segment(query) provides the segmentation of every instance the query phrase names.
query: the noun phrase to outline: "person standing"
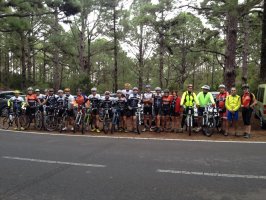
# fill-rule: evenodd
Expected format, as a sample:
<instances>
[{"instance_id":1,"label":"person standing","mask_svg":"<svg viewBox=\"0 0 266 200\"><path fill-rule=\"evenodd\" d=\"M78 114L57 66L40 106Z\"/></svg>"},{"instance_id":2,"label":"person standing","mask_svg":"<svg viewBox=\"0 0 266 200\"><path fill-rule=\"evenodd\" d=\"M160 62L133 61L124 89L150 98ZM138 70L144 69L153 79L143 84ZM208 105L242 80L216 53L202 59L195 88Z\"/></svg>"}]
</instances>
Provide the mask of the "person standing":
<instances>
[{"instance_id":1,"label":"person standing","mask_svg":"<svg viewBox=\"0 0 266 200\"><path fill-rule=\"evenodd\" d=\"M219 92L220 92L216 97L216 104L219 114L219 116L221 120L221 124L219 128L218 128L220 133L224 134L226 137L227 135L225 133L226 127L226 111L225 102L228 95L229 97L229 93L226 90L226 88L224 84L220 84L222 85L219 85Z\"/></svg>"},{"instance_id":2,"label":"person standing","mask_svg":"<svg viewBox=\"0 0 266 200\"><path fill-rule=\"evenodd\" d=\"M188 84L187 89L182 95L181 101L180 105L184 107L183 115L181 124L181 128L180 132L183 132L183 128L185 124L185 120L189 110L192 106L194 112L194 106L198 106L199 104L196 94L193 91L193 86L192 84Z\"/></svg>"},{"instance_id":3,"label":"person standing","mask_svg":"<svg viewBox=\"0 0 266 200\"><path fill-rule=\"evenodd\" d=\"M225 135L228 135L229 133L229 123L232 123L234 128L235 134L235 136L237 136L238 120L238 112L241 105L241 98L237 93L236 87L232 87L231 90L231 94L228 96L227 97L225 102L227 111L227 116L226 131Z\"/></svg>"},{"instance_id":4,"label":"person standing","mask_svg":"<svg viewBox=\"0 0 266 200\"><path fill-rule=\"evenodd\" d=\"M253 111L254 108L257 103L257 101L254 94L249 91L249 86L248 84L244 84L242 87L243 91L243 94L241 98L242 116L244 124L245 131L244 134L244 138L250 138L251 136L251 119Z\"/></svg>"},{"instance_id":5,"label":"person standing","mask_svg":"<svg viewBox=\"0 0 266 200\"><path fill-rule=\"evenodd\" d=\"M141 131L145 132L147 129L151 131L152 114L152 106L153 100L152 102L153 96L153 95L151 91L151 87L150 85L146 85L145 88L146 90L144 94L143 92L141 99L144 106L144 129Z\"/></svg>"},{"instance_id":6,"label":"person standing","mask_svg":"<svg viewBox=\"0 0 266 200\"><path fill-rule=\"evenodd\" d=\"M179 130L180 126L180 109L181 105L180 107L181 100L180 95L179 97L177 91L173 91L172 93L173 101L172 99L171 110L172 126L172 131L173 131L177 133L181 130Z\"/></svg>"},{"instance_id":7,"label":"person standing","mask_svg":"<svg viewBox=\"0 0 266 200\"><path fill-rule=\"evenodd\" d=\"M160 133L161 131L161 122L160 124L161 120L162 106L162 98L161 89L160 87L156 87L155 90L156 93L153 96L153 115L155 116L155 120L156 124L155 132Z\"/></svg>"}]
</instances>

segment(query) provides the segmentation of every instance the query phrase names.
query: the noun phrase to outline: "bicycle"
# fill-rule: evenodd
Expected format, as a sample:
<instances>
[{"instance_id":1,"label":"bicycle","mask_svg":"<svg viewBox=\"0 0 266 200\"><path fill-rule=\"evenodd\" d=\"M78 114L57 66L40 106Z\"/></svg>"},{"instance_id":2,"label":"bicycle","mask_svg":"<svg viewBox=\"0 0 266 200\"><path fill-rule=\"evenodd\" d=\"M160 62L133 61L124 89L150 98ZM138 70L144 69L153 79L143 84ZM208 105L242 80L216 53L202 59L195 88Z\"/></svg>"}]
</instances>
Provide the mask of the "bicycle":
<instances>
[{"instance_id":1,"label":"bicycle","mask_svg":"<svg viewBox=\"0 0 266 200\"><path fill-rule=\"evenodd\" d=\"M67 112L67 108L64 108L63 111L62 115L60 116L58 122L59 120L59 123L58 128L60 133L62 133L63 129L67 126L67 122L69 117Z\"/></svg>"},{"instance_id":2,"label":"bicycle","mask_svg":"<svg viewBox=\"0 0 266 200\"><path fill-rule=\"evenodd\" d=\"M115 130L116 125L119 129L120 115L120 110L118 109L113 109L113 116L112 121L111 132L112 134L116 131Z\"/></svg>"},{"instance_id":3,"label":"bicycle","mask_svg":"<svg viewBox=\"0 0 266 200\"><path fill-rule=\"evenodd\" d=\"M73 132L75 133L79 130L81 130L81 133L84 134L85 132L85 122L84 118L85 116L86 110L85 106L79 106L78 109L78 111L76 115L74 123L74 127Z\"/></svg>"},{"instance_id":4,"label":"bicycle","mask_svg":"<svg viewBox=\"0 0 266 200\"><path fill-rule=\"evenodd\" d=\"M106 135L109 131L111 119L109 113L110 110L111 112L111 108L104 108L103 111L103 130Z\"/></svg>"},{"instance_id":5,"label":"bicycle","mask_svg":"<svg viewBox=\"0 0 266 200\"><path fill-rule=\"evenodd\" d=\"M137 106L135 114L136 118L136 123L137 133L140 134L144 128L144 116L143 109L143 105L139 104L138 103L138 108Z\"/></svg>"},{"instance_id":6,"label":"bicycle","mask_svg":"<svg viewBox=\"0 0 266 200\"><path fill-rule=\"evenodd\" d=\"M190 137L192 133L192 129L194 125L194 118L193 120L194 116L194 111L195 113L194 107L190 107L192 106L188 107L187 108L187 112L185 120L186 130L187 131L188 131Z\"/></svg>"},{"instance_id":7,"label":"bicycle","mask_svg":"<svg viewBox=\"0 0 266 200\"><path fill-rule=\"evenodd\" d=\"M203 113L203 117L202 130L205 135L209 137L214 134L214 129L218 129L219 123L219 114L216 107L213 107L209 105L205 107L205 111Z\"/></svg>"},{"instance_id":8,"label":"bicycle","mask_svg":"<svg viewBox=\"0 0 266 200\"><path fill-rule=\"evenodd\" d=\"M44 125L46 130L51 131L55 131L58 127L58 115L59 111L57 107L50 106L46 106L46 108L44 114Z\"/></svg>"},{"instance_id":9,"label":"bicycle","mask_svg":"<svg viewBox=\"0 0 266 200\"><path fill-rule=\"evenodd\" d=\"M14 114L14 112L10 112L3 114L1 114L0 119L0 126L1 128L6 130L9 129L10 126L13 126L13 123L15 123L18 129L19 123L20 125L20 126L24 128L23 126L25 123L25 119L22 115L22 110L24 109L22 106L21 110L17 109L16 110Z\"/></svg>"}]
</instances>

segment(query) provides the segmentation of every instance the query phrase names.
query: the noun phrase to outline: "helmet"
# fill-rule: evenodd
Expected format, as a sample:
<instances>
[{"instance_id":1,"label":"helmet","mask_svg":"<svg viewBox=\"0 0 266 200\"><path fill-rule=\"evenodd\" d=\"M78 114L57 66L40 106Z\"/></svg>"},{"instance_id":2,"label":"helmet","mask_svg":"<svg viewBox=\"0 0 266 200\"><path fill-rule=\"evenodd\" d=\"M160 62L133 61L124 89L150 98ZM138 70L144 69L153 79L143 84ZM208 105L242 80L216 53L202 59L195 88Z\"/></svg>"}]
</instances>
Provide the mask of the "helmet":
<instances>
[{"instance_id":1,"label":"helmet","mask_svg":"<svg viewBox=\"0 0 266 200\"><path fill-rule=\"evenodd\" d=\"M249 89L249 85L247 84L243 84L242 87L242 89Z\"/></svg>"},{"instance_id":2,"label":"helmet","mask_svg":"<svg viewBox=\"0 0 266 200\"><path fill-rule=\"evenodd\" d=\"M91 89L92 92L96 92L97 90L98 89L94 87L92 88Z\"/></svg>"},{"instance_id":3,"label":"helmet","mask_svg":"<svg viewBox=\"0 0 266 200\"><path fill-rule=\"evenodd\" d=\"M164 92L165 93L169 93L170 92L169 89L165 89Z\"/></svg>"},{"instance_id":4,"label":"helmet","mask_svg":"<svg viewBox=\"0 0 266 200\"><path fill-rule=\"evenodd\" d=\"M156 91L161 91L161 88L160 87L156 87L155 90Z\"/></svg>"},{"instance_id":5,"label":"helmet","mask_svg":"<svg viewBox=\"0 0 266 200\"><path fill-rule=\"evenodd\" d=\"M70 92L70 88L65 88L64 91L66 92Z\"/></svg>"},{"instance_id":6,"label":"helmet","mask_svg":"<svg viewBox=\"0 0 266 200\"><path fill-rule=\"evenodd\" d=\"M105 91L105 95L110 95L110 91Z\"/></svg>"},{"instance_id":7,"label":"helmet","mask_svg":"<svg viewBox=\"0 0 266 200\"><path fill-rule=\"evenodd\" d=\"M20 91L19 90L15 90L14 93L15 94L20 94Z\"/></svg>"},{"instance_id":8,"label":"helmet","mask_svg":"<svg viewBox=\"0 0 266 200\"><path fill-rule=\"evenodd\" d=\"M133 87L133 91L135 90L139 90L138 89L137 87Z\"/></svg>"},{"instance_id":9,"label":"helmet","mask_svg":"<svg viewBox=\"0 0 266 200\"><path fill-rule=\"evenodd\" d=\"M27 91L33 91L33 89L34 88L31 87L27 88Z\"/></svg>"},{"instance_id":10,"label":"helmet","mask_svg":"<svg viewBox=\"0 0 266 200\"><path fill-rule=\"evenodd\" d=\"M227 87L223 84L221 84L220 83L219 88L225 88Z\"/></svg>"},{"instance_id":11,"label":"helmet","mask_svg":"<svg viewBox=\"0 0 266 200\"><path fill-rule=\"evenodd\" d=\"M122 90L117 90L117 94L118 93L122 94Z\"/></svg>"},{"instance_id":12,"label":"helmet","mask_svg":"<svg viewBox=\"0 0 266 200\"><path fill-rule=\"evenodd\" d=\"M125 83L124 86L127 87L131 87L131 84L129 83Z\"/></svg>"},{"instance_id":13,"label":"helmet","mask_svg":"<svg viewBox=\"0 0 266 200\"><path fill-rule=\"evenodd\" d=\"M187 84L189 85L186 87L190 88L188 87L193 87L193 84Z\"/></svg>"},{"instance_id":14,"label":"helmet","mask_svg":"<svg viewBox=\"0 0 266 200\"><path fill-rule=\"evenodd\" d=\"M35 92L40 92L40 89L35 89Z\"/></svg>"},{"instance_id":15,"label":"helmet","mask_svg":"<svg viewBox=\"0 0 266 200\"><path fill-rule=\"evenodd\" d=\"M151 88L151 84L150 86L149 84L144 87L146 88Z\"/></svg>"},{"instance_id":16,"label":"helmet","mask_svg":"<svg viewBox=\"0 0 266 200\"><path fill-rule=\"evenodd\" d=\"M206 85L202 86L201 89L203 89L210 90L210 86Z\"/></svg>"},{"instance_id":17,"label":"helmet","mask_svg":"<svg viewBox=\"0 0 266 200\"><path fill-rule=\"evenodd\" d=\"M58 93L63 93L63 90L58 90Z\"/></svg>"}]
</instances>

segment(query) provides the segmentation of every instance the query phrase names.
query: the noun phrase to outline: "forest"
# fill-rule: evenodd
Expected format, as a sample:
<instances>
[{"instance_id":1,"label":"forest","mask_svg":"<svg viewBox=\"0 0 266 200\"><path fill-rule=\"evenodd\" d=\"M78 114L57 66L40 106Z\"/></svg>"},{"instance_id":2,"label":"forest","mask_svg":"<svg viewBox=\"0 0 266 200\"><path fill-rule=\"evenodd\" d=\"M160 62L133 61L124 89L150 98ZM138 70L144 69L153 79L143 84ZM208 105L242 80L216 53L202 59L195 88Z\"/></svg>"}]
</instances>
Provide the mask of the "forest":
<instances>
[{"instance_id":1,"label":"forest","mask_svg":"<svg viewBox=\"0 0 266 200\"><path fill-rule=\"evenodd\" d=\"M266 83L266 13L264 12L266 5L263 0L140 0L0 0L0 89L24 89L30 86L41 89L52 87L57 90L61 88L69 87L73 90L79 87L88 92L92 86L97 87L100 92L107 90L114 91L123 87L126 82L143 90L145 84L182 91L188 83L194 84L197 91L204 84L210 85L212 90L216 90L219 84L223 83L229 88L233 86L239 87L244 83L248 83L254 91L259 83Z\"/></svg>"}]
</instances>

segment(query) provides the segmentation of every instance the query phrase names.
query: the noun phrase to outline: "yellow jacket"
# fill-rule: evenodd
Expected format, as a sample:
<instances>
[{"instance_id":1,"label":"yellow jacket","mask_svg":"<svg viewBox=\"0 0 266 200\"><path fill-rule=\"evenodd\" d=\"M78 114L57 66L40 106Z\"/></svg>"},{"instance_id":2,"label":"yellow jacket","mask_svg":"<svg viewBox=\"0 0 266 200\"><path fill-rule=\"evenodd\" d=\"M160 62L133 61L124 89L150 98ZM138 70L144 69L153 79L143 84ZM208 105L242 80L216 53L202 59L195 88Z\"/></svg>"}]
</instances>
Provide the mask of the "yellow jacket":
<instances>
[{"instance_id":1,"label":"yellow jacket","mask_svg":"<svg viewBox=\"0 0 266 200\"><path fill-rule=\"evenodd\" d=\"M225 102L226 108L227 110L232 111L238 111L241 105L241 99L239 95L235 95L235 96L230 95L228 96L227 97Z\"/></svg>"},{"instance_id":2,"label":"yellow jacket","mask_svg":"<svg viewBox=\"0 0 266 200\"><path fill-rule=\"evenodd\" d=\"M190 95L187 90L186 92L184 92L181 99L181 103L179 103L183 106L189 107L193 107L195 105L193 104L199 105L199 103L196 95L193 91Z\"/></svg>"}]
</instances>

